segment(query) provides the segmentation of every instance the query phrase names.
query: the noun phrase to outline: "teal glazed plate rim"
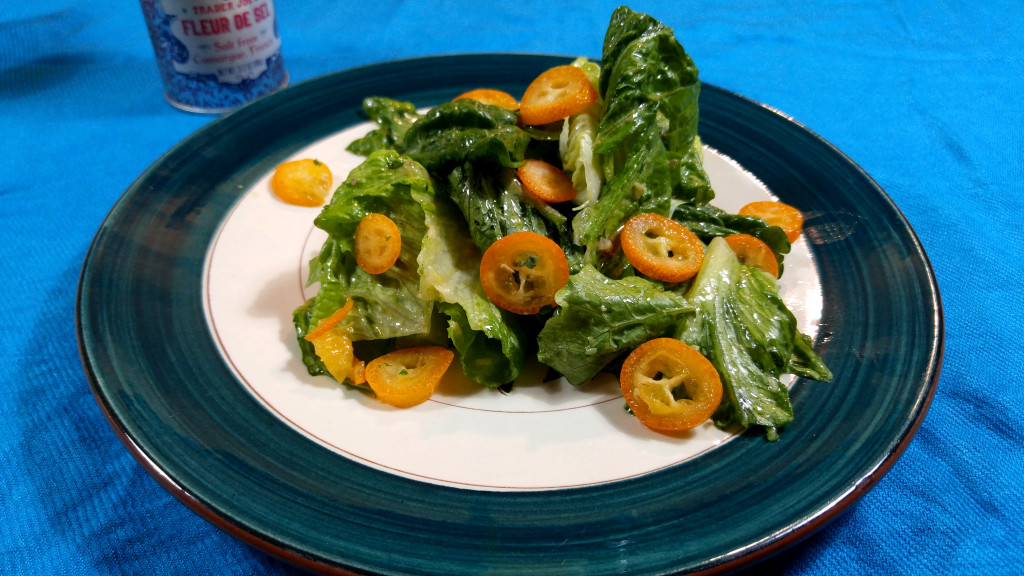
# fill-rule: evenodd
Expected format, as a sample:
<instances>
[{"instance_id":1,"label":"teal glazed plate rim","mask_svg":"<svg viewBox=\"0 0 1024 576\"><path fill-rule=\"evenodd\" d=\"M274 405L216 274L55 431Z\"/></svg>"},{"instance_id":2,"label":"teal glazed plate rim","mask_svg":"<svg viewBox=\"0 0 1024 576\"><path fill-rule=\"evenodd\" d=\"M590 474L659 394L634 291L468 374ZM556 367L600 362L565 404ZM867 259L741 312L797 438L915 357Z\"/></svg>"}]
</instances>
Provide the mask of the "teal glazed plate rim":
<instances>
[{"instance_id":1,"label":"teal glazed plate rim","mask_svg":"<svg viewBox=\"0 0 1024 576\"><path fill-rule=\"evenodd\" d=\"M346 70L300 83L260 99L206 125L162 156L129 187L97 232L84 263L78 290L77 329L81 358L97 402L128 449L169 492L212 524L245 542L306 570L338 574L612 574L723 573L757 562L803 540L841 513L873 487L903 453L925 416L938 381L944 342L942 307L933 270L913 229L883 190L847 156L791 118L736 94L705 83L700 96L700 135L707 146L734 160L780 199L808 213L806 241L820 278L821 310L815 344L836 376L831 383L794 382L791 389L796 419L775 443L755 434L741 434L714 448L672 465L616 480L541 490L486 490L429 481L368 464L314 440L270 410L241 381L208 326L204 285L209 248L242 196L280 163L312 143L366 122L360 106L364 96L381 95L431 107L470 89L487 86L519 94L540 71L571 60L562 56L473 54L394 61Z\"/></svg>"}]
</instances>

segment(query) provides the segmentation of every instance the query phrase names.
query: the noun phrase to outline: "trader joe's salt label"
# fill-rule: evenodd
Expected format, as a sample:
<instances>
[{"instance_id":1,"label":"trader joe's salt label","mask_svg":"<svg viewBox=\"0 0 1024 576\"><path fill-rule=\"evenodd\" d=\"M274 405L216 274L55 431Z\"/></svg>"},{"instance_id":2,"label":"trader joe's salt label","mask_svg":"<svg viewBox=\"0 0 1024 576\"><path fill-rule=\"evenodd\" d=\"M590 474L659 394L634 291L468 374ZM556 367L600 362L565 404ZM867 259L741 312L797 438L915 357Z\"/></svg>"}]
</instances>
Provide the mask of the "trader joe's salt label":
<instances>
[{"instance_id":1,"label":"trader joe's salt label","mask_svg":"<svg viewBox=\"0 0 1024 576\"><path fill-rule=\"evenodd\" d=\"M167 99L174 105L189 111L206 112L220 112L231 109L284 86L288 82L281 55L281 42L276 23L276 14L271 0L140 0L155 52Z\"/></svg>"}]
</instances>

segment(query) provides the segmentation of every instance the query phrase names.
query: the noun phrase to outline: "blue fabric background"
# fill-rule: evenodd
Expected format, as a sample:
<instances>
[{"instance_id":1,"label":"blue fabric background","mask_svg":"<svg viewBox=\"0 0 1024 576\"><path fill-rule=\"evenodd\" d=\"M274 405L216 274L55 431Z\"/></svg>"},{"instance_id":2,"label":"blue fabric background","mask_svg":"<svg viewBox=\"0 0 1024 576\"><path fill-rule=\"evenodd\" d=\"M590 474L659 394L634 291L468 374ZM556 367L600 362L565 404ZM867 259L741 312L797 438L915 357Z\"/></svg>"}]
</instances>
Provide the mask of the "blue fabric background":
<instances>
[{"instance_id":1,"label":"blue fabric background","mask_svg":"<svg viewBox=\"0 0 1024 576\"><path fill-rule=\"evenodd\" d=\"M935 267L945 308L947 352L932 409L903 457L866 497L814 536L754 569L781 574L1020 574L1024 567L1024 398L1020 364L1024 360L1022 271L1024 194L1024 9L1017 0L970 2L736 0L721 2L635 2L631 6L671 25L701 70L702 79L782 110L835 144L877 180L914 225ZM292 568L219 532L164 491L123 448L91 396L78 356L74 325L76 284L85 253L104 216L133 179L162 153L213 117L187 114L166 104L137 2L4 1L0 15L0 422L0 574L289 574ZM293 83L351 66L410 56L484 51L539 52L598 57L609 14L616 4L521 0L493 6L484 2L344 2L277 0L284 56Z\"/></svg>"}]
</instances>

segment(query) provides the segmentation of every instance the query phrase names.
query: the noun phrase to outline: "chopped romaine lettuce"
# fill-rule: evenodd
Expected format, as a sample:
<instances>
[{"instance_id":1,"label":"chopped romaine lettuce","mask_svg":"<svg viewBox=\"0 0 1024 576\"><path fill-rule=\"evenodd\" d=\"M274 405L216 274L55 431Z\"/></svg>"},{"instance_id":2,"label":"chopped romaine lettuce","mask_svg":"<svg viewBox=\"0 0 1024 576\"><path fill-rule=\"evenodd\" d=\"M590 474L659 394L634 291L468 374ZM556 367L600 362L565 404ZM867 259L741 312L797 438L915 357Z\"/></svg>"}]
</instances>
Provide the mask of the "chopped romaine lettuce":
<instances>
[{"instance_id":1,"label":"chopped romaine lettuce","mask_svg":"<svg viewBox=\"0 0 1024 576\"><path fill-rule=\"evenodd\" d=\"M563 168L571 177L573 184L578 192L574 202L581 207L586 207L595 202L599 196L603 182L603 170L601 166L602 158L594 153L594 145L603 106L600 100L585 110L566 119L559 137L559 154ZM582 57L572 63L583 70L596 90L599 86L600 66ZM579 238L573 238L579 244L583 244Z\"/></svg>"},{"instance_id":2,"label":"chopped romaine lettuce","mask_svg":"<svg viewBox=\"0 0 1024 576\"><path fill-rule=\"evenodd\" d=\"M523 197L520 186L511 170L467 163L452 170L448 176L448 193L463 215L470 235L477 248L482 252L499 239L515 232L530 231L548 236L548 221L534 205Z\"/></svg>"},{"instance_id":3,"label":"chopped romaine lettuce","mask_svg":"<svg viewBox=\"0 0 1024 576\"><path fill-rule=\"evenodd\" d=\"M329 235L318 257L311 261L309 283L320 283L320 288L311 306L310 325L314 326L343 305L348 297L354 301L354 309L344 321L352 331L353 340L382 339L428 332L432 303L419 298L419 277L416 263L422 238L426 230L423 211L416 197L433 195L429 177L422 167L392 151L384 150L373 153L350 174L313 223ZM355 228L363 217L370 213L381 213L392 219L402 231L402 247L397 263L384 274L369 275L356 264L353 249Z\"/></svg>"},{"instance_id":4,"label":"chopped romaine lettuce","mask_svg":"<svg viewBox=\"0 0 1024 576\"><path fill-rule=\"evenodd\" d=\"M579 385L591 379L617 357L647 340L661 335L693 312L693 306L680 294L663 290L660 285L639 277L629 277L617 280L610 279L591 267L586 265L580 272L571 276L568 282L556 295L557 311L544 325L537 337L539 360L559 372L573 385Z\"/></svg>"},{"instance_id":5,"label":"chopped romaine lettuce","mask_svg":"<svg viewBox=\"0 0 1024 576\"><path fill-rule=\"evenodd\" d=\"M803 364L813 365L823 380L831 377L818 356L807 344L807 339L797 331L796 320L778 295L775 279L754 267L741 264L724 239L716 238L710 243L701 269L686 295L696 308L696 313L678 326L675 337L695 347L714 364L722 379L724 388L723 400L714 418L719 426L737 425L742 427L763 426L769 440L777 439L779 429L792 421L793 414L787 388L780 379L781 375L799 370L807 376L813 371L804 369ZM793 362L794 354L801 358L800 367Z\"/></svg>"},{"instance_id":6,"label":"chopped romaine lettuce","mask_svg":"<svg viewBox=\"0 0 1024 576\"><path fill-rule=\"evenodd\" d=\"M420 116L413 104L382 97L370 97L363 100L363 110L378 127L365 136L354 141L346 148L350 151L363 156L367 156L376 150L389 149L395 149L402 140L406 131Z\"/></svg>"},{"instance_id":7,"label":"chopped romaine lettuce","mask_svg":"<svg viewBox=\"0 0 1024 576\"><path fill-rule=\"evenodd\" d=\"M434 108L417 121L406 131L398 149L424 166L433 174L443 174L467 162L513 168L520 164L531 139L527 133L517 127L518 115L514 112L468 99L461 99L445 103Z\"/></svg>"},{"instance_id":8,"label":"chopped romaine lettuce","mask_svg":"<svg viewBox=\"0 0 1024 576\"><path fill-rule=\"evenodd\" d=\"M652 212L669 216L674 203L682 201L705 203L714 196L703 168L700 145L697 135L699 83L697 68L674 36L673 31L651 17L620 6L613 14L604 42L599 82L603 110L592 150L601 157L605 183L595 201L583 207L573 223L576 241L587 246L587 261L598 265L606 272L620 267L603 265L613 238L625 220L639 212Z\"/></svg>"},{"instance_id":9,"label":"chopped romaine lettuce","mask_svg":"<svg viewBox=\"0 0 1024 576\"><path fill-rule=\"evenodd\" d=\"M466 231L466 225L454 205L441 194L422 201L427 224L427 228L418 262L420 273L420 296L426 300L436 300L441 311L449 317L448 332L450 339L460 354L459 358L465 375L488 387L500 386L514 380L519 374L525 361L525 335L519 321L493 304L484 293L479 277L481 254Z\"/></svg>"}]
</instances>

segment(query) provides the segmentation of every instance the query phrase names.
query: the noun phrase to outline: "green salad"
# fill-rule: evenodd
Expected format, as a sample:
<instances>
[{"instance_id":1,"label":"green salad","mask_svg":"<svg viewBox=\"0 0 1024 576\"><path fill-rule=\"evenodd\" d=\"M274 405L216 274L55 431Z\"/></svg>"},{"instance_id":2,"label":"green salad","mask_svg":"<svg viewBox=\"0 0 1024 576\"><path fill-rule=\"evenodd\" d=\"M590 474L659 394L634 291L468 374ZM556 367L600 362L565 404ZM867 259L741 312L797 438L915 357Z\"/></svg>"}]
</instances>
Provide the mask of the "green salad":
<instances>
[{"instance_id":1,"label":"green salad","mask_svg":"<svg viewBox=\"0 0 1024 576\"><path fill-rule=\"evenodd\" d=\"M338 188L314 221L329 237L310 265L309 285L319 284L318 292L293 313L304 364L312 375L331 374L329 354L343 353L347 363L370 362L402 349L451 349L463 373L482 387L509 390L529 360L536 359L577 387L603 372L624 373L626 359L648 341L671 339L699 352L720 380L720 395L710 417L719 427L762 428L770 441L794 418L784 373L826 382L832 375L778 294L777 278L792 240L784 228L756 215L730 214L709 204L716 196L704 168L698 128L699 72L671 30L655 19L622 6L612 14L599 63L581 58L568 65L582 72L593 95L570 104L567 117L559 102L527 103L528 89L519 110L488 103L486 99L460 98L420 113L413 104L376 96L365 99L364 109L378 127L348 148L366 158ZM699 239L700 258L691 277L664 276L640 263L628 250L626 231L637 215L653 215ZM385 271L367 272L360 262L357 228L372 213L386 216L401 235ZM557 167L575 190L570 201L543 201L533 194L521 169L532 160ZM515 301L533 289L549 297L524 309L502 304L488 285L489 266L507 271L503 281ZM772 273L756 264L725 239L737 235L754 238L768 250ZM668 248L650 258L679 259L682 249L645 228L634 235L641 241ZM667 403L694 401L694 391L678 379L663 387ZM523 237L537 242L537 251L503 260L488 251L516 250ZM321 325L332 317L342 349L327 349ZM671 369L651 363L646 383L668 377ZM366 387L360 371L350 370L340 378L348 385ZM377 238L384 244L396 240L388 233Z\"/></svg>"}]
</instances>

